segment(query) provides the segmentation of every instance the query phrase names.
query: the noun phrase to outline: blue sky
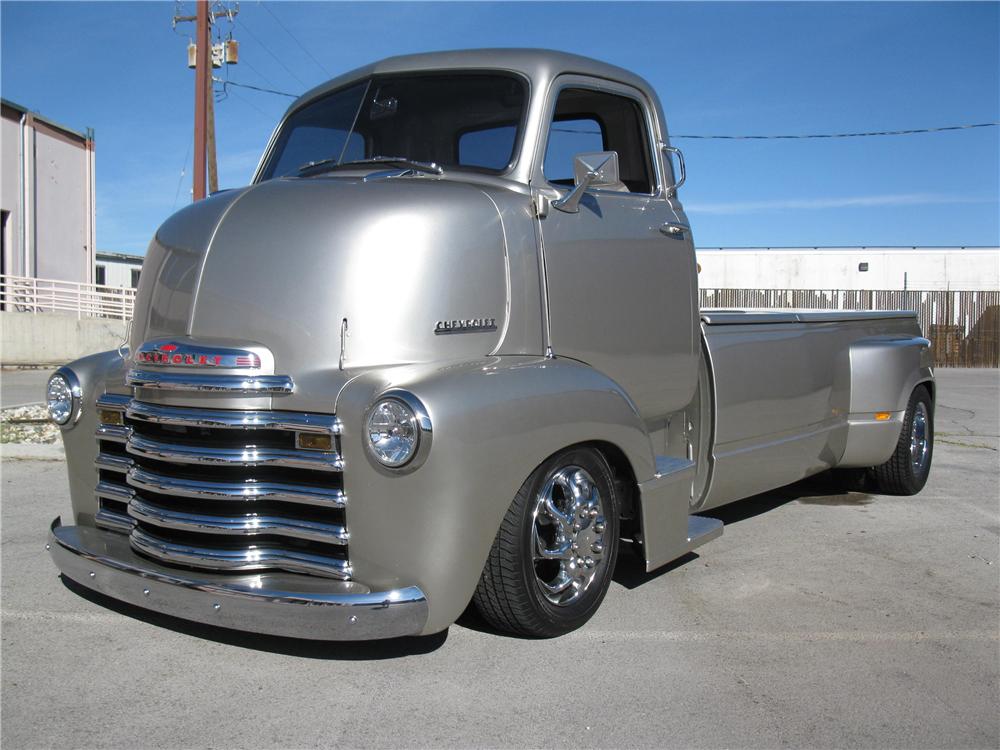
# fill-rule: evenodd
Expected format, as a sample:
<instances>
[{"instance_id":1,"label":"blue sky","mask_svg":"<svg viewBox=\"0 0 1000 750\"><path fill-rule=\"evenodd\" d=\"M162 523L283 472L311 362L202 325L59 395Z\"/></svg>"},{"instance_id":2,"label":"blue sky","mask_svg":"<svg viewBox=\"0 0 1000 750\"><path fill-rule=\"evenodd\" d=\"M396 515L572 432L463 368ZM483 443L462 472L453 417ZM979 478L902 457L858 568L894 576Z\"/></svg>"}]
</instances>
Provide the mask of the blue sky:
<instances>
[{"instance_id":1,"label":"blue sky","mask_svg":"<svg viewBox=\"0 0 1000 750\"><path fill-rule=\"evenodd\" d=\"M350 68L393 54L479 46L539 46L587 54L639 72L658 89L673 134L827 133L928 127L1000 120L1000 6L996 3L309 3L243 0L233 34L240 42L241 63L227 70L232 80L296 93ZM785 141L675 141L686 152L689 180L682 192L700 246L875 245L1000 245L1000 127L947 133L860 139ZM0 91L7 98L74 128L94 127L97 141L98 248L142 254L157 225L189 199L194 76L185 63L190 24L171 30L174 2L52 3L3 1L0 5L2 60ZM245 185L273 127L290 99L243 89L234 89L216 106L221 186Z\"/></svg>"}]
</instances>

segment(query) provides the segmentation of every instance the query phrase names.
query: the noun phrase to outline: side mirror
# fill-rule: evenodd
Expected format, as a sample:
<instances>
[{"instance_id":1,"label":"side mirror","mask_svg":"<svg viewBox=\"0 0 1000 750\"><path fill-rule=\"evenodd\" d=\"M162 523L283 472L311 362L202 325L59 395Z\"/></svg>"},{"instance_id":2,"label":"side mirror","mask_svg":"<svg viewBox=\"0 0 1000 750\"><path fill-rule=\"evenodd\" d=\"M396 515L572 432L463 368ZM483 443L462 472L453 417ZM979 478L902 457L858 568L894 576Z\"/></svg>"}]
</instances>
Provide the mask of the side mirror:
<instances>
[{"instance_id":1,"label":"side mirror","mask_svg":"<svg viewBox=\"0 0 1000 750\"><path fill-rule=\"evenodd\" d=\"M568 213L575 213L579 211L579 204L585 192L591 188L620 188L621 184L619 172L618 154L613 151L576 154L574 158L574 177L575 187L566 197L552 202L552 207Z\"/></svg>"}]
</instances>

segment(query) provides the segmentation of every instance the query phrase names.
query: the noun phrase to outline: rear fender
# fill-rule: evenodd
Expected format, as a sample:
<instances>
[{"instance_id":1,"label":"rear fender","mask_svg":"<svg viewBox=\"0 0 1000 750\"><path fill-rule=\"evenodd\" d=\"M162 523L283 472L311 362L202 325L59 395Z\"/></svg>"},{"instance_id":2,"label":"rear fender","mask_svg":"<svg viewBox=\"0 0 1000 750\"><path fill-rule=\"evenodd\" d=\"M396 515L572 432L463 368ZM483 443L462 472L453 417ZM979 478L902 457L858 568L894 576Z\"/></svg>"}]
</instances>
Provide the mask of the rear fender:
<instances>
[{"instance_id":1,"label":"rear fender","mask_svg":"<svg viewBox=\"0 0 1000 750\"><path fill-rule=\"evenodd\" d=\"M896 447L909 399L914 389L923 382L933 383L932 356L929 340L918 336L905 337L872 337L855 341L849 348L850 372L850 398L847 418L848 426L844 454L838 465L844 467L860 467L875 466L888 461Z\"/></svg>"}]
</instances>

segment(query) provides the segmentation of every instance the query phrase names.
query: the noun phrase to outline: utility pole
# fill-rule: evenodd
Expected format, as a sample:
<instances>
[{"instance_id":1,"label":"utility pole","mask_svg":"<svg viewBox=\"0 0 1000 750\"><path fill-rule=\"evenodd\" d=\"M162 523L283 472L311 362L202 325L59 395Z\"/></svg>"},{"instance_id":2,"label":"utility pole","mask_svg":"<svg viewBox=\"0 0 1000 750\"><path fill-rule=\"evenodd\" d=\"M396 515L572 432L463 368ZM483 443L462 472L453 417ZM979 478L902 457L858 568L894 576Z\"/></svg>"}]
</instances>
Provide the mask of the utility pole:
<instances>
[{"instance_id":1,"label":"utility pole","mask_svg":"<svg viewBox=\"0 0 1000 750\"><path fill-rule=\"evenodd\" d=\"M230 33L225 43L221 39L217 45L211 44L212 24L221 18L227 18L231 25L239 11L239 2L235 3L235 8L231 8L220 2L214 1L210 9L209 0L195 0L196 14L192 16L175 14L173 18L173 26L176 30L177 22L195 22L196 27L195 40L188 48L188 67L195 69L194 147L193 166L193 200L197 201L206 197L206 174L208 181L208 193L217 192L218 186L214 109L213 69L224 64L235 64L238 60L238 45Z\"/></svg>"},{"instance_id":2,"label":"utility pole","mask_svg":"<svg viewBox=\"0 0 1000 750\"><path fill-rule=\"evenodd\" d=\"M205 189L206 179L207 118L208 100L210 93L211 57L208 9L208 0L196 0L196 42L194 151L193 180L193 200L197 201L206 197Z\"/></svg>"},{"instance_id":3,"label":"utility pole","mask_svg":"<svg viewBox=\"0 0 1000 750\"><path fill-rule=\"evenodd\" d=\"M209 84L206 101L207 111L206 144L208 187L209 196L219 190L216 150L214 103L214 94L213 87Z\"/></svg>"}]
</instances>

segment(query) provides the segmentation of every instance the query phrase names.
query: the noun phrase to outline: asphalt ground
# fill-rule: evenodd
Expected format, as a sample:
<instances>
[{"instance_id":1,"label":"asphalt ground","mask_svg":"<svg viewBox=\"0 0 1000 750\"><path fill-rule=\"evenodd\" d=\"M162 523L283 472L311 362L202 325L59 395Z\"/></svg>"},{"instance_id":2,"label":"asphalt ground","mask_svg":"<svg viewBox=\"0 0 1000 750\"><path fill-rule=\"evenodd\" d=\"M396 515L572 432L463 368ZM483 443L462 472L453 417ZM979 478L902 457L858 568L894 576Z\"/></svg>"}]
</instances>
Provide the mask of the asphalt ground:
<instances>
[{"instance_id":1,"label":"asphalt ground","mask_svg":"<svg viewBox=\"0 0 1000 750\"><path fill-rule=\"evenodd\" d=\"M5 749L33 747L670 747L736 747L997 748L1000 743L1000 578L998 474L998 371L939 371L938 438L930 482L915 498L845 494L821 478L722 508L724 536L652 576L625 552L604 606L584 629L555 640L527 640L494 634L471 614L439 636L374 643L319 643L245 635L150 614L63 584L43 548L49 520L69 509L64 465L58 462L4 461L2 482L2 744Z\"/></svg>"},{"instance_id":2,"label":"asphalt ground","mask_svg":"<svg viewBox=\"0 0 1000 750\"><path fill-rule=\"evenodd\" d=\"M49 378L56 367L36 369L0 369L0 407L4 408L44 402L46 385Z\"/></svg>"}]
</instances>

